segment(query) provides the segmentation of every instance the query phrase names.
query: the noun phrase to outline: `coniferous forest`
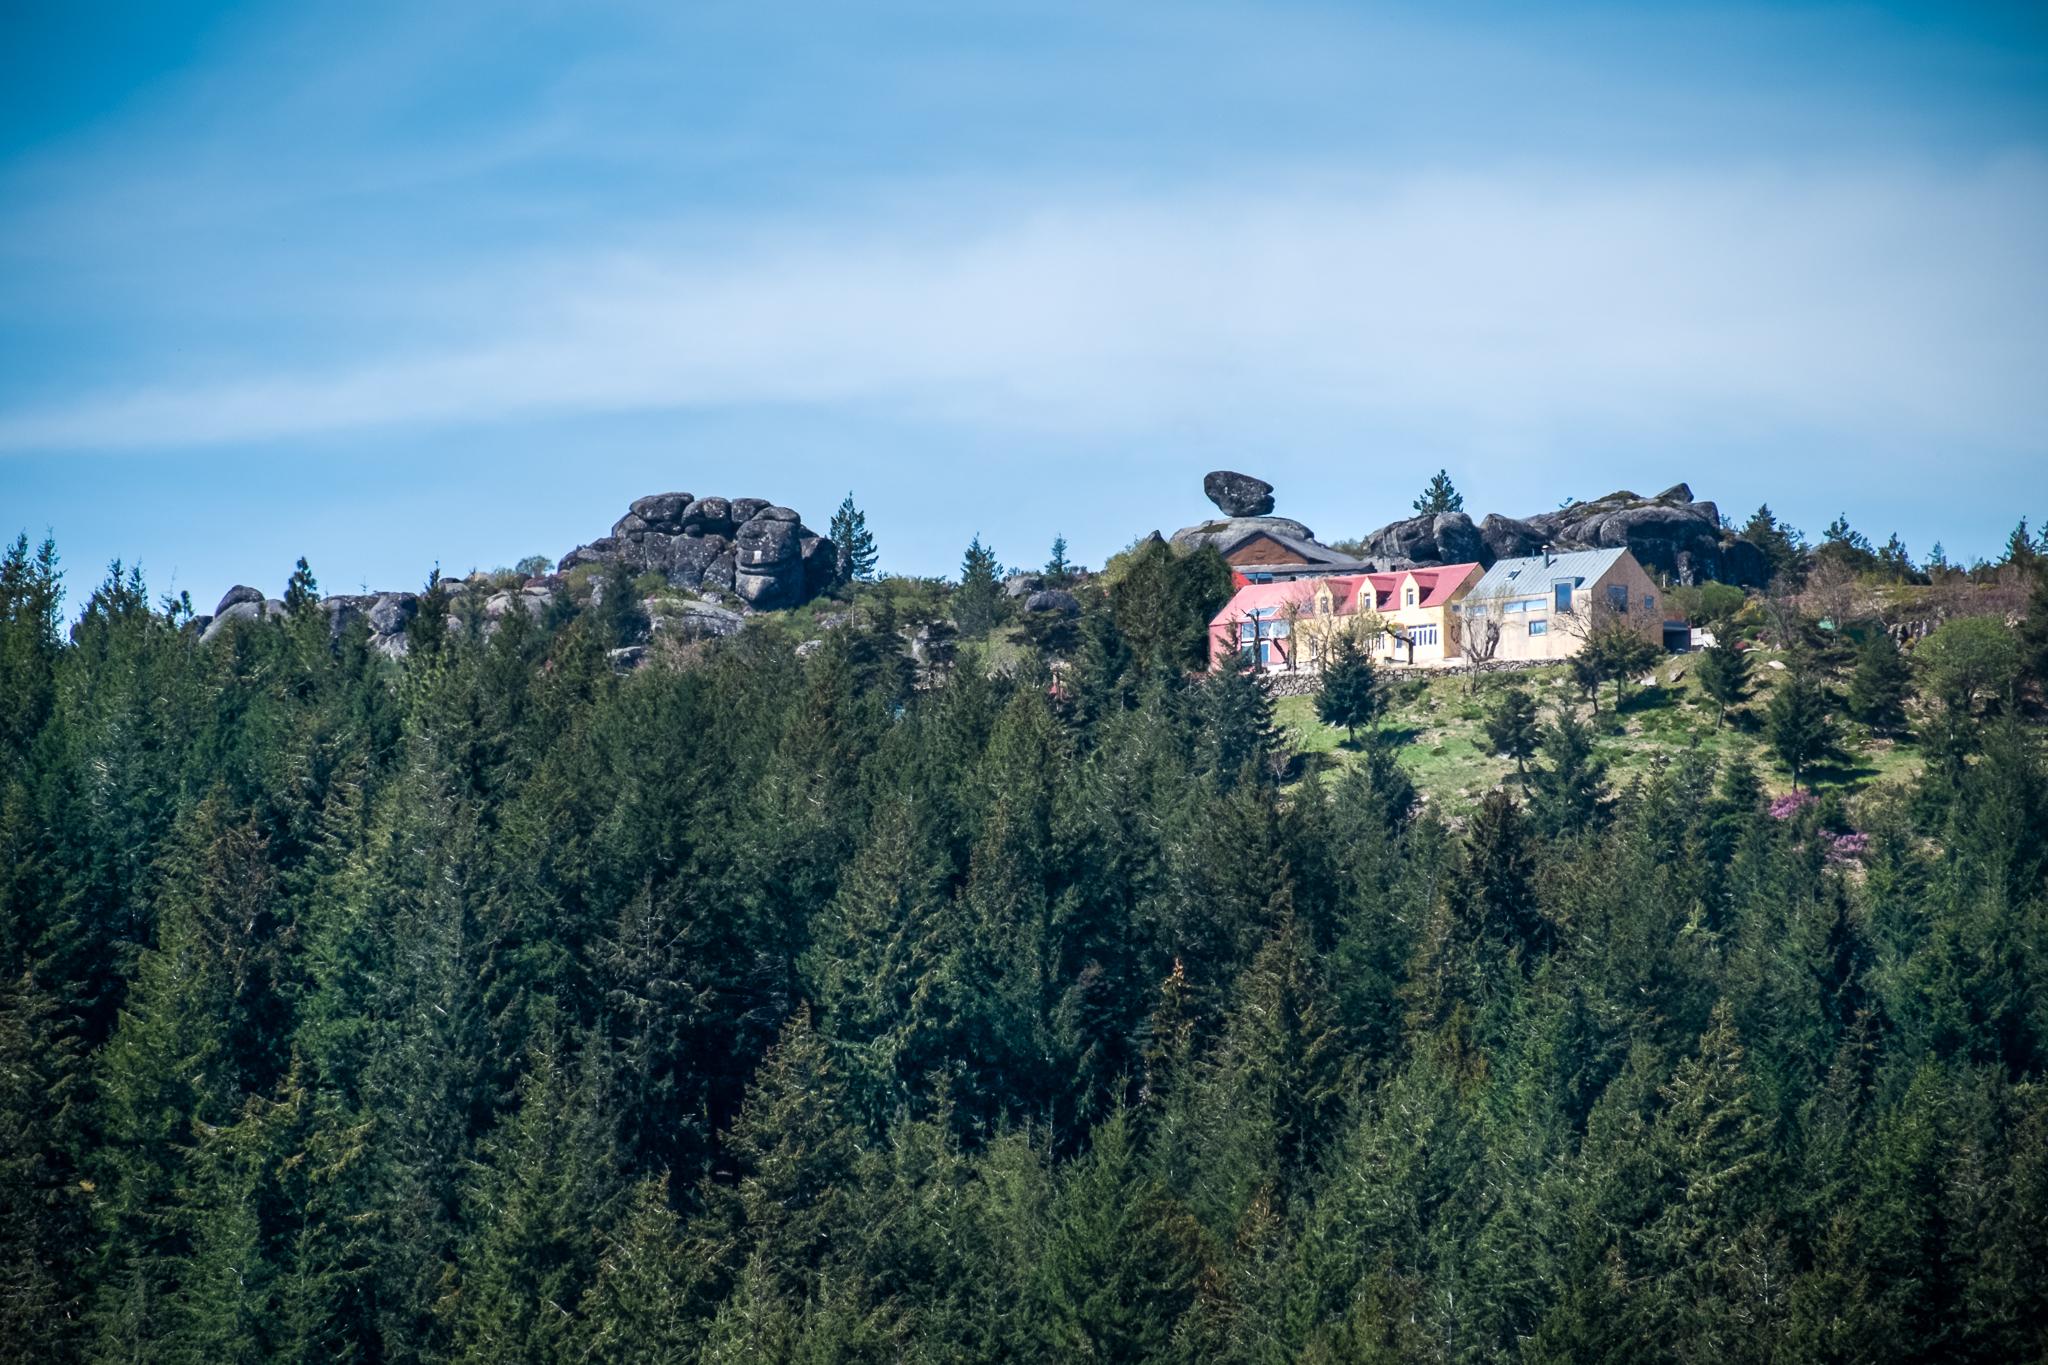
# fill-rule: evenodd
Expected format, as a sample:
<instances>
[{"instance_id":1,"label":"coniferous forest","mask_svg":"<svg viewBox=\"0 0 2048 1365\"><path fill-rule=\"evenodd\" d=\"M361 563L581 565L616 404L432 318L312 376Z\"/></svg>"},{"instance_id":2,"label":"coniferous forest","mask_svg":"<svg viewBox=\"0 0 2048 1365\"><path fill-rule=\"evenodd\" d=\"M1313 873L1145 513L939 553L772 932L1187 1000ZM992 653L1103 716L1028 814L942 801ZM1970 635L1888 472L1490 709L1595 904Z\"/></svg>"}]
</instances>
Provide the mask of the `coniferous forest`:
<instances>
[{"instance_id":1,"label":"coniferous forest","mask_svg":"<svg viewBox=\"0 0 2048 1365\"><path fill-rule=\"evenodd\" d=\"M1924 770L1863 802L1854 858L1826 828L1826 801L1772 805L1754 768L1701 755L1608 784L1572 735L1530 753L1531 779L1458 812L1423 801L1383 747L1330 774L1289 765L1265 690L1245 674L1201 672L1221 561L1152 547L1074 625L1056 681L1042 648L1004 669L913 662L888 593L860 593L815 648L772 618L671 661L617 673L624 593L467 630L446 587L434 587L402 661L329 624L305 582L282 620L244 622L206 645L123 569L67 603L55 555L19 541L5 561L0 634L0 1356L41 1361L622 1361L2007 1362L2048 1359L2048 775L2019 705L1950 707Z\"/></svg>"}]
</instances>

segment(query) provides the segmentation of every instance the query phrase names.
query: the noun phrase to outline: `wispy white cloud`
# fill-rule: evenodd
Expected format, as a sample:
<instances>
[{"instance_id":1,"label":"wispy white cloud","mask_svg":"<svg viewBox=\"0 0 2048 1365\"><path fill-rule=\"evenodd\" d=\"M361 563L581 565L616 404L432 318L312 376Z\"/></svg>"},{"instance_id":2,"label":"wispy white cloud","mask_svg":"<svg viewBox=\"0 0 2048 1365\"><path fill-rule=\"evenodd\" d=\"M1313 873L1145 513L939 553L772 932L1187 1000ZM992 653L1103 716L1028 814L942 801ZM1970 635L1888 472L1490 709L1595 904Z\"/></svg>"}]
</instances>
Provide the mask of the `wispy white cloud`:
<instances>
[{"instance_id":1,"label":"wispy white cloud","mask_svg":"<svg viewBox=\"0 0 2048 1365\"><path fill-rule=\"evenodd\" d=\"M1394 184L1250 184L1149 197L1043 196L1029 212L937 226L913 207L806 229L771 222L694 232L619 234L578 247L474 263L441 289L432 343L386 336L353 360L77 395L0 412L0 449L11 451L201 446L395 425L737 404L860 405L1011 426L1126 430L1282 409L1492 432L1550 432L1586 423L1648 432L1732 415L1830 430L2038 448L2048 437L2048 268L2037 233L2048 216L2048 163L2017 156L1962 170L1908 167L1806 176L1721 170L1661 178L1534 171L1411 177Z\"/></svg>"}]
</instances>

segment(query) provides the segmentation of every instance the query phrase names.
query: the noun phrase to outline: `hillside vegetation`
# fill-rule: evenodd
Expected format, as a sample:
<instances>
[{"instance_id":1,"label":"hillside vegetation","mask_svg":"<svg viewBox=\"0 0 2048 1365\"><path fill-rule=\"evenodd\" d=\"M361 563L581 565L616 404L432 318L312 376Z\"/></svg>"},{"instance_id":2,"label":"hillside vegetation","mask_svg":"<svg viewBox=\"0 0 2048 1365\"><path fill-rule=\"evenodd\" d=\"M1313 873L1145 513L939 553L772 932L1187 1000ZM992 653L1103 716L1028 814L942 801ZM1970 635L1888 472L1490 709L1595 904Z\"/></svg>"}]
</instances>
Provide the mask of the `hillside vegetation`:
<instances>
[{"instance_id":1,"label":"hillside vegetation","mask_svg":"<svg viewBox=\"0 0 2048 1365\"><path fill-rule=\"evenodd\" d=\"M1822 620L1783 590L1711 608L1755 660L1753 693L1708 705L1695 655L1622 677L1364 678L1342 730L1241 672L1202 673L1206 623L1229 588L1220 559L1141 544L1097 576L1065 573L1077 610L1020 610L978 543L963 585L877 581L619 666L647 614L626 593L561 592L543 612L418 614L401 659L372 648L367 623L328 617L303 565L274 616L232 621L208 642L117 565L67 621L55 553L19 542L0 568L0 1343L36 1361L1025 1361L2014 1362L2048 1354L2048 782L2039 733L2048 588L2023 577L2026 616L1952 615L1902 654L1847 612Z\"/></svg>"}]
</instances>

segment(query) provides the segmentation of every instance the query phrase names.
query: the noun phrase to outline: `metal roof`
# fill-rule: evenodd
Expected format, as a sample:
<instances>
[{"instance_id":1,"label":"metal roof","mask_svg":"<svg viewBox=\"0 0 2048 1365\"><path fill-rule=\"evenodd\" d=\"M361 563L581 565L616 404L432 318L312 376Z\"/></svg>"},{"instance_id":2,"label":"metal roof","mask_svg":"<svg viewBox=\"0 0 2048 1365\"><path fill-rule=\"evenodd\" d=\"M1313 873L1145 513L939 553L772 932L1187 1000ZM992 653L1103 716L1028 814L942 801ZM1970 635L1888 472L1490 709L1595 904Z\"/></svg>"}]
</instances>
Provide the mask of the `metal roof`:
<instances>
[{"instance_id":1,"label":"metal roof","mask_svg":"<svg viewBox=\"0 0 2048 1365\"><path fill-rule=\"evenodd\" d=\"M1598 581L1627 551L1625 547L1555 553L1546 558L1540 555L1497 561L1478 581L1464 599L1467 604L1548 594L1556 581L1568 579L1579 585Z\"/></svg>"}]
</instances>

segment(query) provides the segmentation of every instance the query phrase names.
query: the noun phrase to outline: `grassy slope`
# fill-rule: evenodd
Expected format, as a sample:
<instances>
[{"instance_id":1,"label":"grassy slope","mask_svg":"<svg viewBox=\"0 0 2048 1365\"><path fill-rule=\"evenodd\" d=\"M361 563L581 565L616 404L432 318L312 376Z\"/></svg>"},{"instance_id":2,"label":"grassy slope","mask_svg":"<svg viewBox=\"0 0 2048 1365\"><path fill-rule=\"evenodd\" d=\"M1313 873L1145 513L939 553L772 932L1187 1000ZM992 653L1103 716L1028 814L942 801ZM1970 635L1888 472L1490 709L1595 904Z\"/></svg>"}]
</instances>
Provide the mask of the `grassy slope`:
<instances>
[{"instance_id":1,"label":"grassy slope","mask_svg":"<svg viewBox=\"0 0 2048 1365\"><path fill-rule=\"evenodd\" d=\"M1516 681L1532 690L1547 720L1560 706L1576 706L1583 719L1591 715L1578 693L1567 685L1561 668L1482 677L1475 694L1471 678L1393 675L1396 699L1382 730L1397 743L1400 759L1426 797L1450 810L1471 805L1512 770L1512 764L1494 757L1486 741L1483 720L1498 690ZM1771 653L1758 651L1752 699L1717 730L1713 710L1690 675L1694 658L1679 656L1659 663L1655 688L1633 688L1616 730L1612 687L1602 688L1598 735L1599 750L1616 786L1696 747L1723 756L1747 752L1773 793L1789 789L1789 781L1762 746L1759 721L1772 687L1785 675L1767 667ZM1850 761L1818 776L1818 786L1857 790L1917 772L1921 760L1913 747L1874 737L1840 715L1836 724ZM1278 699L1276 712L1290 749L1323 764L1343 765L1357 760L1346 746L1344 733L1317 721L1313 696Z\"/></svg>"}]
</instances>

